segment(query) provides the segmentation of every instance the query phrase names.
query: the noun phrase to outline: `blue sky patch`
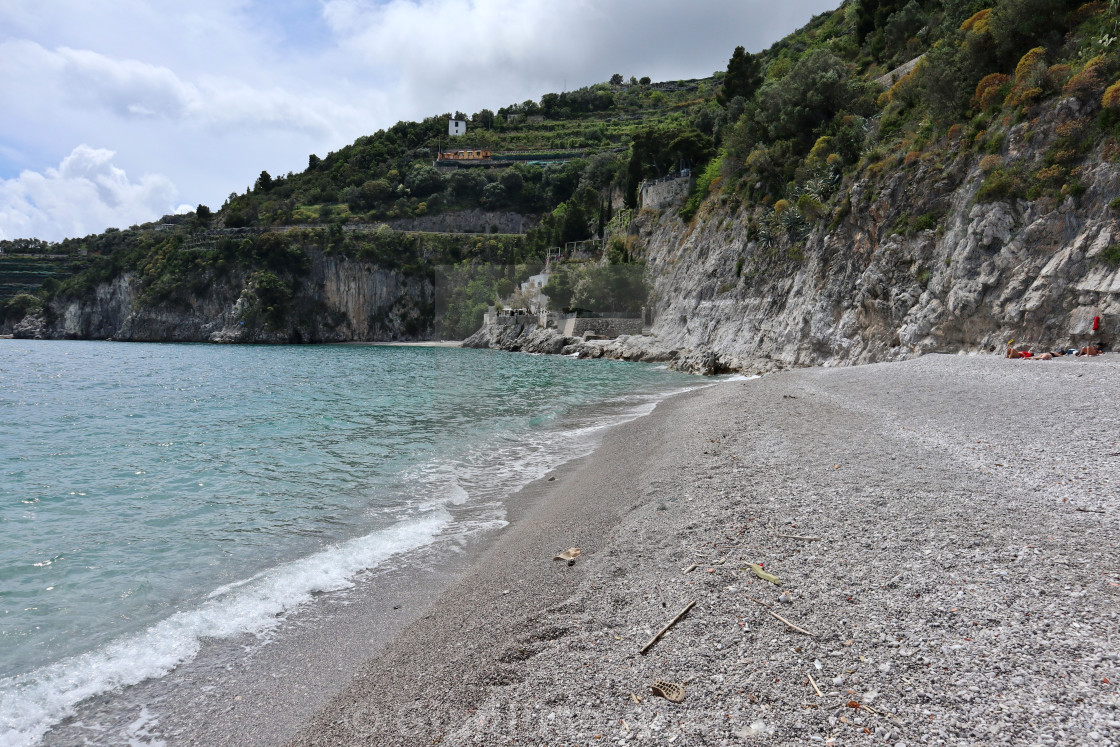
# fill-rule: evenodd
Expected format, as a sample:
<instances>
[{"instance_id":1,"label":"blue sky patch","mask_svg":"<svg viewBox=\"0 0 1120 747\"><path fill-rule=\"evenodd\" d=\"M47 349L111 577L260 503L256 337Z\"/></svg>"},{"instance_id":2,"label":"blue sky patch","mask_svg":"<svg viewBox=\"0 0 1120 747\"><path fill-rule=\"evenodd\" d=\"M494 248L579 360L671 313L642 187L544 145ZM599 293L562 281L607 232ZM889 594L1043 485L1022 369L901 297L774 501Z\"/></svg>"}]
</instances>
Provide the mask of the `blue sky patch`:
<instances>
[{"instance_id":1,"label":"blue sky patch","mask_svg":"<svg viewBox=\"0 0 1120 747\"><path fill-rule=\"evenodd\" d=\"M334 40L332 31L323 19L319 0L253 0L251 7L247 12L254 22L279 39L285 48L295 51L314 51L331 46Z\"/></svg>"}]
</instances>

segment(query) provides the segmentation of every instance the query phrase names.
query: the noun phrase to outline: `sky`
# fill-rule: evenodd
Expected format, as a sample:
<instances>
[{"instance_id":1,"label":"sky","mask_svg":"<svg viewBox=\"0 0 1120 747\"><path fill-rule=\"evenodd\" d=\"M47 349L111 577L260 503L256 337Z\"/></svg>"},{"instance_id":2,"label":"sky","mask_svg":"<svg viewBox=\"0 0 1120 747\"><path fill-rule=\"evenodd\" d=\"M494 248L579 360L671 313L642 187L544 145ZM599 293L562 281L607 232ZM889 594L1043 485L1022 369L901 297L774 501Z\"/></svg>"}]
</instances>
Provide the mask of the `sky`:
<instances>
[{"instance_id":1,"label":"sky","mask_svg":"<svg viewBox=\"0 0 1120 747\"><path fill-rule=\"evenodd\" d=\"M203 204L217 210L230 193L246 191L263 169L274 175L303 171L312 152L321 156L392 124L458 110L471 114L606 80L614 73L663 80L704 77L724 68L736 45L757 53L821 12L838 7L840 0L594 0L191 0L3 0L0 10L0 240L35 237L52 241L145 222Z\"/></svg>"}]
</instances>

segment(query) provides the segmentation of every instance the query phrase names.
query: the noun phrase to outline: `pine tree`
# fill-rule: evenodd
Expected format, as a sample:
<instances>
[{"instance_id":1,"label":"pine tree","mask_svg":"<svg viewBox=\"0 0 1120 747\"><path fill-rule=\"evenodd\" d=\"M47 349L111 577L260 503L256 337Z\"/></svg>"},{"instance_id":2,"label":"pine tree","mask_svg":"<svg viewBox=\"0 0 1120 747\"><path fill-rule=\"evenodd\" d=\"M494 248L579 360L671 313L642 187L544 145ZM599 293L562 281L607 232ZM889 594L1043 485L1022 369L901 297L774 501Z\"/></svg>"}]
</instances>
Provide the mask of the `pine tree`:
<instances>
[{"instance_id":1,"label":"pine tree","mask_svg":"<svg viewBox=\"0 0 1120 747\"><path fill-rule=\"evenodd\" d=\"M762 83L761 66L757 57L745 51L744 47L739 46L735 50L728 64L722 87L717 93L716 99L720 105L726 107L731 100L739 96L749 100Z\"/></svg>"}]
</instances>

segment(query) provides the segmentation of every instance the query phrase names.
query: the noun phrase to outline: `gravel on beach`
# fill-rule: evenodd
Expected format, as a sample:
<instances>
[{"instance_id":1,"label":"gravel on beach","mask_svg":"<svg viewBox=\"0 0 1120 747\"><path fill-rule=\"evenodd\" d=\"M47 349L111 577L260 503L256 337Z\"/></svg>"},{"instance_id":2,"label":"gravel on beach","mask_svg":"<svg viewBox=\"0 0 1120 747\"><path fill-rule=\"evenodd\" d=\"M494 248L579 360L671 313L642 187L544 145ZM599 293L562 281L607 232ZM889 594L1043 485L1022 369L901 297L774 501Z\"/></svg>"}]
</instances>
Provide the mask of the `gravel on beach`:
<instances>
[{"instance_id":1,"label":"gravel on beach","mask_svg":"<svg viewBox=\"0 0 1120 747\"><path fill-rule=\"evenodd\" d=\"M908 362L833 369L803 369L719 384L665 401L649 416L613 429L596 452L525 490L526 508L469 571L381 652L305 727L292 746L378 744L671 745L829 745L1120 744L1120 561L1120 355L1047 361L932 355ZM675 704L650 692L654 681L683 684L684 701ZM642 655L639 649L692 601L697 604ZM573 566L552 557L572 545L583 550ZM754 573L752 563L779 578L780 587Z\"/></svg>"}]
</instances>

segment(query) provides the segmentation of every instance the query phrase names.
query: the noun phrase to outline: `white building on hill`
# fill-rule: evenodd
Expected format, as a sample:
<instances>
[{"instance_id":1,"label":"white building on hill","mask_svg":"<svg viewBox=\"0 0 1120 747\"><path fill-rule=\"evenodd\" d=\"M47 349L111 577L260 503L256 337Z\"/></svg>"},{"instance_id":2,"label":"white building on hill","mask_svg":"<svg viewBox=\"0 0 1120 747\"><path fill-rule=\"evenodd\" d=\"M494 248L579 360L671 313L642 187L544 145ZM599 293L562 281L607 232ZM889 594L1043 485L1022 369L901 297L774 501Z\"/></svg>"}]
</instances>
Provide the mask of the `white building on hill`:
<instances>
[{"instance_id":1,"label":"white building on hill","mask_svg":"<svg viewBox=\"0 0 1120 747\"><path fill-rule=\"evenodd\" d=\"M524 282L520 286L522 296L525 298L529 305L529 310L535 313L538 313L546 309L549 301L548 297L542 293L543 287L547 284L550 274L548 273L541 273L530 277Z\"/></svg>"}]
</instances>

